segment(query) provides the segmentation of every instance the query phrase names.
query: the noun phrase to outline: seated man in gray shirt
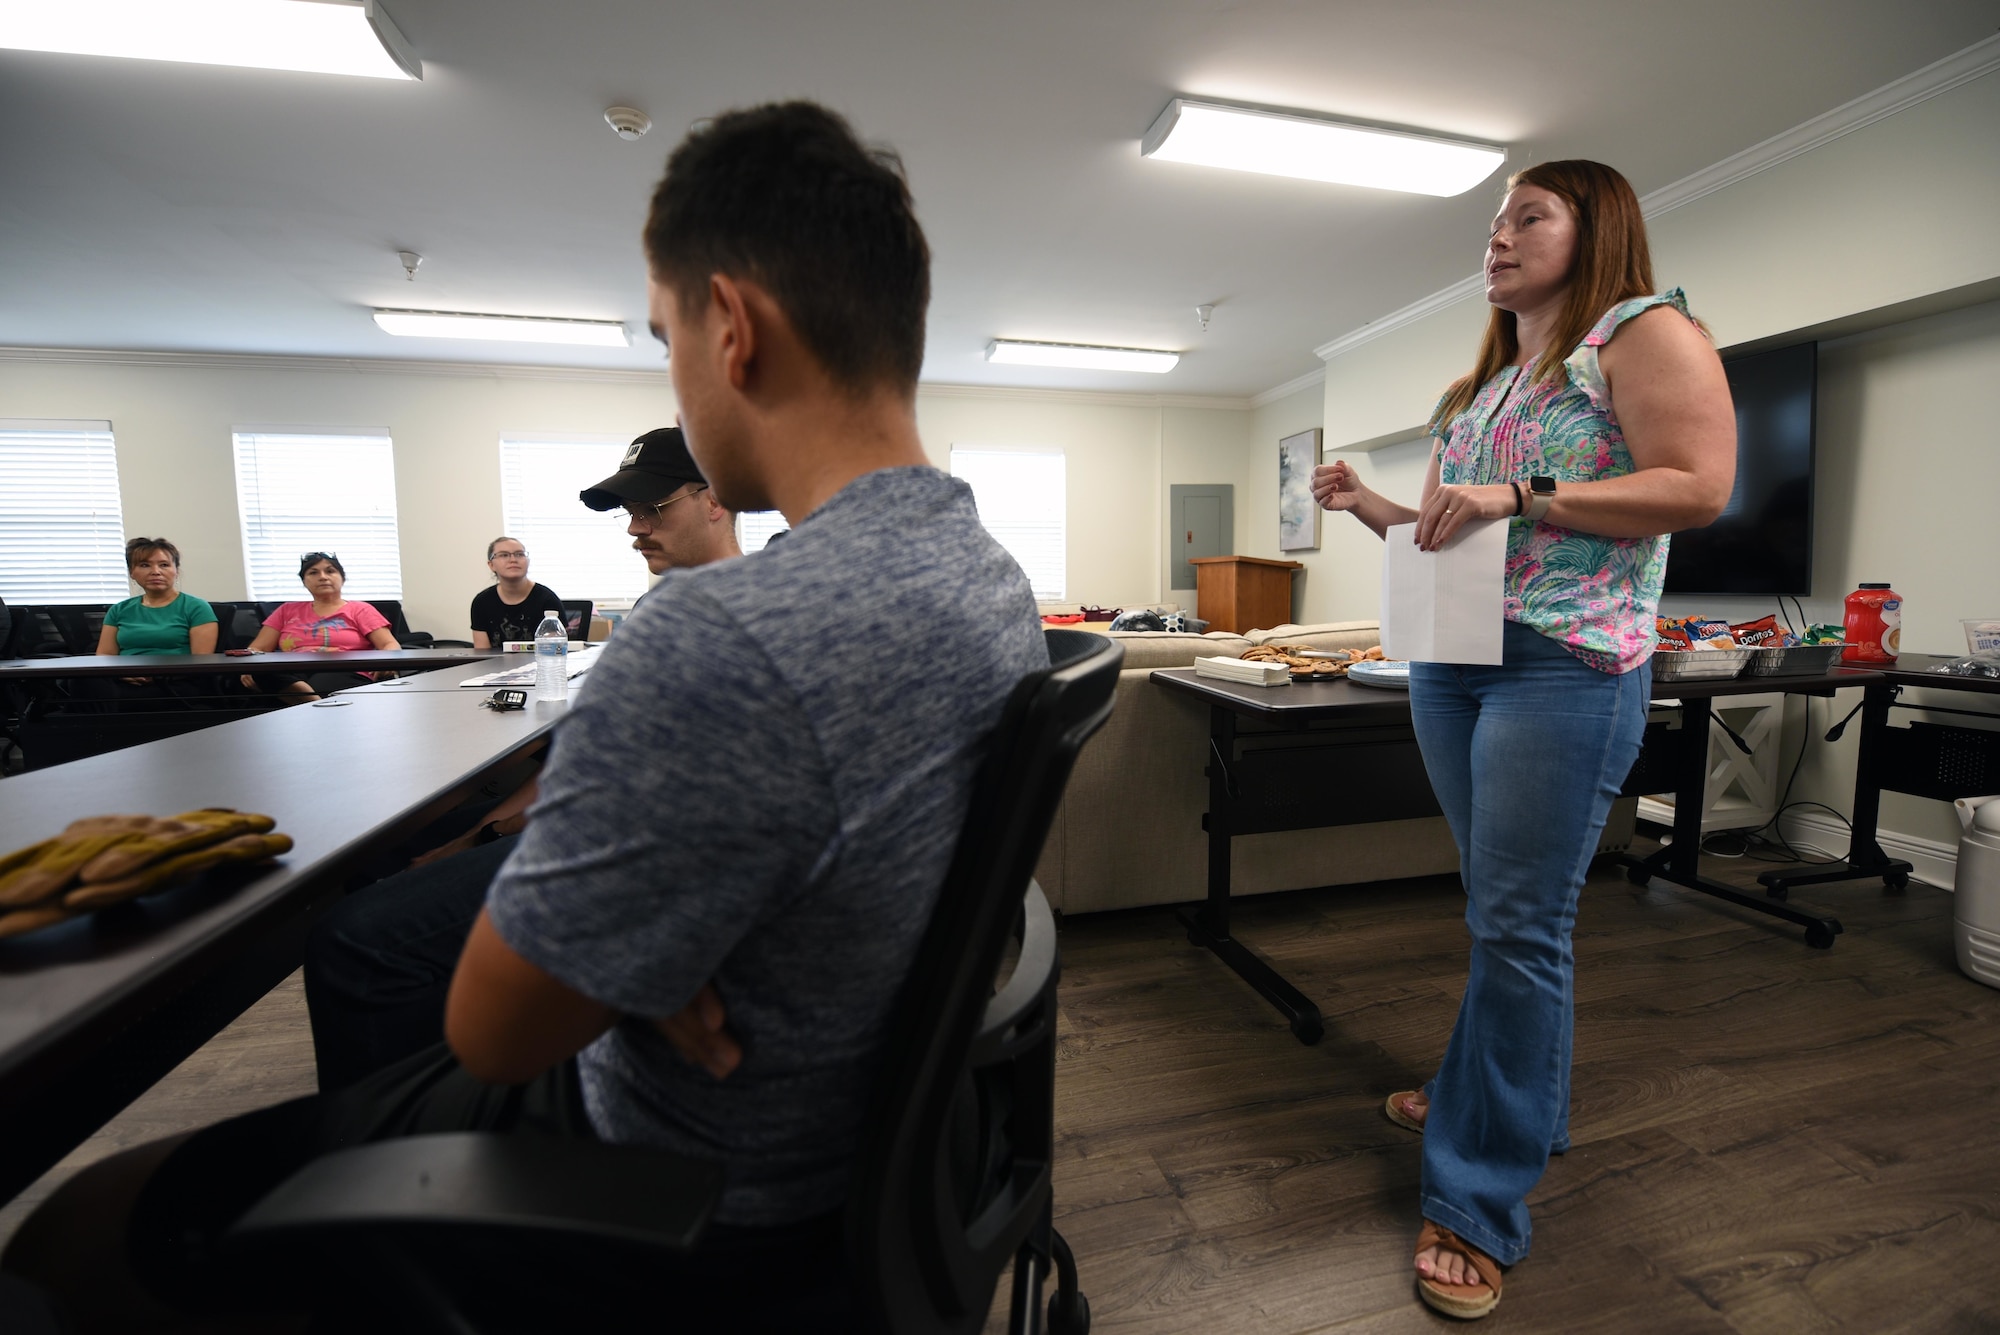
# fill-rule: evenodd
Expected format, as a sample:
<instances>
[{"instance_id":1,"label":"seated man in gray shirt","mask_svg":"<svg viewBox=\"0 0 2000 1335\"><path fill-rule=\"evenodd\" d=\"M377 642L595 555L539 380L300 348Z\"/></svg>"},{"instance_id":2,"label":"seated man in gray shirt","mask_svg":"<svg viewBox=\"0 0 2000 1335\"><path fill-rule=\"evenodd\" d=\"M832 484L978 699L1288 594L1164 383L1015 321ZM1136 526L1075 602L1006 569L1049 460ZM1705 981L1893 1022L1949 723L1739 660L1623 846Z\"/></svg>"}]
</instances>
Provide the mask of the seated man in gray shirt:
<instances>
[{"instance_id":1,"label":"seated man in gray shirt","mask_svg":"<svg viewBox=\"0 0 2000 1335\"><path fill-rule=\"evenodd\" d=\"M6 1263L93 1302L109 1302L120 1286L184 1312L289 1296L273 1277L231 1266L205 1243L294 1167L333 1146L463 1128L535 1132L667 1147L722 1162L727 1182L715 1226L687 1265L636 1277L661 1324L704 1330L701 1302L721 1299L733 1330L757 1325L747 1309L839 1278L838 1213L886 1026L948 867L987 738L1015 684L1048 661L1031 591L1018 566L981 526L968 487L927 464L913 412L928 293L928 252L900 172L824 109L798 102L725 115L690 135L672 155L644 233L655 331L666 340L688 445L723 506L782 512L793 527L783 543L735 561L669 572L608 645L552 748L532 821L493 886L457 967L446 1012L447 1050L420 1053L336 1093L281 1106L125 1155L60 1192L18 1234ZM579 1330L616 1285L516 1269L491 1277L511 1295L536 1280L561 1291ZM736 1046L727 1058L690 1062L700 1043L723 1013Z\"/></svg>"}]
</instances>

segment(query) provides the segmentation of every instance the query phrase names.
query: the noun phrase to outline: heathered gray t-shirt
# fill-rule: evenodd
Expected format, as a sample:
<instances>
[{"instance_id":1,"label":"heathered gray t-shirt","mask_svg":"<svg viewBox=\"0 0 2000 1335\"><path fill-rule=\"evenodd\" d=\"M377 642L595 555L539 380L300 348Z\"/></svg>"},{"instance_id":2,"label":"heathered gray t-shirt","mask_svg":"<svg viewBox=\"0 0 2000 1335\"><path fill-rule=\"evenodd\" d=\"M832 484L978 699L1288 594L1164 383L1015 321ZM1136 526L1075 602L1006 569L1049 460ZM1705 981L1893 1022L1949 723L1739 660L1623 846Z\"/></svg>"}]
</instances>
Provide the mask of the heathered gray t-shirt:
<instances>
[{"instance_id":1,"label":"heathered gray t-shirt","mask_svg":"<svg viewBox=\"0 0 2000 1335\"><path fill-rule=\"evenodd\" d=\"M838 1206L891 1007L910 966L956 842L985 738L1018 680L1049 662L1030 586L1017 564L981 527L968 486L932 468L897 468L860 476L770 548L737 560L667 574L608 643L554 743L532 822L490 891L487 906L501 937L522 957L627 1017L579 1057L587 1108L594 1129L609 1142L654 1144L725 1162L729 1178L718 1217L731 1223L775 1225ZM679 1011L712 978L746 1057L721 1081L681 1059L647 1020Z\"/></svg>"}]
</instances>

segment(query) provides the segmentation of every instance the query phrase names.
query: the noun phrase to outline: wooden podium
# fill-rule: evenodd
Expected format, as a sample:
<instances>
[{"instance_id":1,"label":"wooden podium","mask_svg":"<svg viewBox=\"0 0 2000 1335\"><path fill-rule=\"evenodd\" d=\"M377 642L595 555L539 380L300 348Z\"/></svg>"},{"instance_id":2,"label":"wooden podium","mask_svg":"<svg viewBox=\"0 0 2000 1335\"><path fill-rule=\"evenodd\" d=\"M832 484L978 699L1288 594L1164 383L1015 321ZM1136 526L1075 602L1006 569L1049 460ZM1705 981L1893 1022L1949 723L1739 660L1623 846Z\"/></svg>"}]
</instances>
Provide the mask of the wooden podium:
<instances>
[{"instance_id":1,"label":"wooden podium","mask_svg":"<svg viewBox=\"0 0 2000 1335\"><path fill-rule=\"evenodd\" d=\"M1210 629L1242 634L1254 629L1267 629L1290 622L1292 573L1304 567L1301 562L1232 555L1189 559L1196 572L1198 617L1210 623Z\"/></svg>"}]
</instances>

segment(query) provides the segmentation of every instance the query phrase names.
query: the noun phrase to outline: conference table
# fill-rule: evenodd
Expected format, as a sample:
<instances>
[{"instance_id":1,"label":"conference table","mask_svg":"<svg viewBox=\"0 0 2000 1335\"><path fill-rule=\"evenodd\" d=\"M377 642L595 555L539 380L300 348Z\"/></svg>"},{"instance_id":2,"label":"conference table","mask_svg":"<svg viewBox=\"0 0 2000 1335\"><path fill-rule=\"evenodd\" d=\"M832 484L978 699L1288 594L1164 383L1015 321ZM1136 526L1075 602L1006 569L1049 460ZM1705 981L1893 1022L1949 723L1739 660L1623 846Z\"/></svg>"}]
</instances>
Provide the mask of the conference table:
<instances>
[{"instance_id":1,"label":"conference table","mask_svg":"<svg viewBox=\"0 0 2000 1335\"><path fill-rule=\"evenodd\" d=\"M567 706L541 703L506 713L481 708L484 692L463 690L359 691L0 780L0 852L53 836L78 817L114 813L166 814L212 805L268 813L296 845L276 863L212 874L194 883L0 943L0 1201L13 1196L296 968L310 924L366 862L466 800L508 792L532 772Z\"/></svg>"},{"instance_id":2,"label":"conference table","mask_svg":"<svg viewBox=\"0 0 2000 1335\"><path fill-rule=\"evenodd\" d=\"M344 671L352 672L417 671L465 665L469 661L484 661L504 656L497 651L444 647L420 649L276 652L242 655L220 654L152 655L86 655L50 658L0 660L0 681L73 679L83 677L179 676L226 674L265 675Z\"/></svg>"},{"instance_id":3,"label":"conference table","mask_svg":"<svg viewBox=\"0 0 2000 1335\"><path fill-rule=\"evenodd\" d=\"M1264 687L1199 676L1192 668L1155 669L1149 680L1209 706L1207 899L1180 917L1192 943L1210 950L1278 1010L1301 1043L1315 1044L1324 1032L1318 1007L1231 932L1230 842L1235 836L1440 815L1417 747L1407 692L1333 679ZM1625 857L1630 880L1642 886L1655 878L1804 926L1806 945L1829 949L1842 928L1838 920L1767 897L1752 896L1701 876L1699 864L1713 698L1735 695L1777 693L1820 695L1880 683L1878 673L1838 670L1810 676L1764 676L1656 683L1653 704L1679 706L1679 728L1649 721L1642 750L1622 791L1628 796L1672 791L1676 796L1673 840L1647 858Z\"/></svg>"}]
</instances>

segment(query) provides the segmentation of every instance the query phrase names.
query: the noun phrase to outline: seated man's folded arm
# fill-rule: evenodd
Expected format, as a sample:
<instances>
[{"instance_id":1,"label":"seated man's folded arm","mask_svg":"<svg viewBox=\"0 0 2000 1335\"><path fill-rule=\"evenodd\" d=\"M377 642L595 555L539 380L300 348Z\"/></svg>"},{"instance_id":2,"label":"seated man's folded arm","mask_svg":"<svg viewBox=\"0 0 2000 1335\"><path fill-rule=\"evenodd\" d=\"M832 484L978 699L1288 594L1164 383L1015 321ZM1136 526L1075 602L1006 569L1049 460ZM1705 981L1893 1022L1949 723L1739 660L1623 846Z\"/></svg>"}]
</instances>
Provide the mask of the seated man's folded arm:
<instances>
[{"instance_id":1,"label":"seated man's folded arm","mask_svg":"<svg viewBox=\"0 0 2000 1335\"><path fill-rule=\"evenodd\" d=\"M476 920L451 984L446 1011L446 1038L466 1072L491 1084L517 1084L530 1080L582 1050L610 1027L618 1017L612 1009L585 996L517 954L503 939L483 909Z\"/></svg>"}]
</instances>

